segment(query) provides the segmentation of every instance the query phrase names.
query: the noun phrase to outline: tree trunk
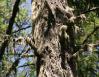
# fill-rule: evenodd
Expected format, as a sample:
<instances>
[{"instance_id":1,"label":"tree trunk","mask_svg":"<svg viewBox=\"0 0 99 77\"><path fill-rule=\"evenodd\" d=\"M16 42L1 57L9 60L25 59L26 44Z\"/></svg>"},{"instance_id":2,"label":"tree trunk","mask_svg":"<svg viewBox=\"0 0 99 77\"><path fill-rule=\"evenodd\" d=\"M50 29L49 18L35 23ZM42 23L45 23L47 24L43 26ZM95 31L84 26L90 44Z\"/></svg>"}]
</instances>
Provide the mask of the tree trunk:
<instances>
[{"instance_id":1,"label":"tree trunk","mask_svg":"<svg viewBox=\"0 0 99 77\"><path fill-rule=\"evenodd\" d=\"M32 5L32 11L33 29L33 40L34 44L37 49L37 53L39 54L37 57L37 77L77 77L76 74L75 64L75 60L71 57L74 50L74 42L75 44L73 33L74 26L72 17L74 17L73 13L73 9L69 7L66 1L67 0L33 0Z\"/></svg>"}]
</instances>

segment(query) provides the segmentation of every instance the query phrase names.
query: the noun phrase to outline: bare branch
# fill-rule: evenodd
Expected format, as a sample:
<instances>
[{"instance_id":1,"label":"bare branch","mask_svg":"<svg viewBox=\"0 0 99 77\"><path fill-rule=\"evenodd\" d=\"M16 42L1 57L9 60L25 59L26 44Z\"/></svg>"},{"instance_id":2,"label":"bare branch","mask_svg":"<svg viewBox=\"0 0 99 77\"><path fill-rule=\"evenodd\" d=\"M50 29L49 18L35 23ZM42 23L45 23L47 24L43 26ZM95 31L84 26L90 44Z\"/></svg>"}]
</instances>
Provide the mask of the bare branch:
<instances>
[{"instance_id":1,"label":"bare branch","mask_svg":"<svg viewBox=\"0 0 99 77\"><path fill-rule=\"evenodd\" d=\"M11 18L10 18L8 27L6 31L7 36L8 35L11 35L13 26L15 19L16 16L19 10L19 6L20 0L16 0L16 2L15 2L12 14ZM8 41L10 41L8 39L4 41L1 46L0 51L0 61L1 61L5 51L5 49L8 45Z\"/></svg>"},{"instance_id":2,"label":"bare branch","mask_svg":"<svg viewBox=\"0 0 99 77\"><path fill-rule=\"evenodd\" d=\"M30 64L26 64L18 67L18 68L25 67L33 65L36 65L32 63Z\"/></svg>"},{"instance_id":3,"label":"bare branch","mask_svg":"<svg viewBox=\"0 0 99 77\"><path fill-rule=\"evenodd\" d=\"M24 28L22 28L13 32L14 33L18 32L22 30L24 30L33 26L28 26Z\"/></svg>"},{"instance_id":4,"label":"bare branch","mask_svg":"<svg viewBox=\"0 0 99 77\"><path fill-rule=\"evenodd\" d=\"M6 72L6 77L10 77L9 76L11 72L16 70L16 68L18 65L20 61L20 59L25 58L23 57L27 57L26 53L28 52L26 50L23 54L24 49L25 51L25 46L21 53L19 58L15 60L15 61L9 69L7 73Z\"/></svg>"},{"instance_id":5,"label":"bare branch","mask_svg":"<svg viewBox=\"0 0 99 77\"><path fill-rule=\"evenodd\" d=\"M41 56L37 53L37 49L34 44L31 38L27 37L26 39L26 43L30 45L30 47L34 50L34 54L37 56Z\"/></svg>"},{"instance_id":6,"label":"bare branch","mask_svg":"<svg viewBox=\"0 0 99 77\"><path fill-rule=\"evenodd\" d=\"M81 53L82 49L90 36L93 34L95 33L93 32L95 32L99 29L98 25L91 33L89 33L81 45L82 46L78 46L80 47L76 50L77 51L73 53L73 56L79 55L78 54L80 50ZM99 45L99 43L95 43L94 46L95 46Z\"/></svg>"},{"instance_id":7,"label":"bare branch","mask_svg":"<svg viewBox=\"0 0 99 77\"><path fill-rule=\"evenodd\" d=\"M11 71L16 69L16 65L17 67L21 58L18 58L12 65L10 69L8 71L6 75L6 77L9 77L10 73L11 73Z\"/></svg>"},{"instance_id":8,"label":"bare branch","mask_svg":"<svg viewBox=\"0 0 99 77\"><path fill-rule=\"evenodd\" d=\"M89 37L93 34L95 33L93 32L96 32L99 28L99 27L97 27L90 33L89 33L85 39L82 44L85 44Z\"/></svg>"},{"instance_id":9,"label":"bare branch","mask_svg":"<svg viewBox=\"0 0 99 77\"><path fill-rule=\"evenodd\" d=\"M34 55L27 54L23 54L22 57L23 58L30 57L34 57ZM22 54L8 54L6 55L13 56L20 56Z\"/></svg>"},{"instance_id":10,"label":"bare branch","mask_svg":"<svg viewBox=\"0 0 99 77\"><path fill-rule=\"evenodd\" d=\"M83 12L80 14L84 14L92 11L99 10L99 7L93 7L93 8Z\"/></svg>"}]
</instances>

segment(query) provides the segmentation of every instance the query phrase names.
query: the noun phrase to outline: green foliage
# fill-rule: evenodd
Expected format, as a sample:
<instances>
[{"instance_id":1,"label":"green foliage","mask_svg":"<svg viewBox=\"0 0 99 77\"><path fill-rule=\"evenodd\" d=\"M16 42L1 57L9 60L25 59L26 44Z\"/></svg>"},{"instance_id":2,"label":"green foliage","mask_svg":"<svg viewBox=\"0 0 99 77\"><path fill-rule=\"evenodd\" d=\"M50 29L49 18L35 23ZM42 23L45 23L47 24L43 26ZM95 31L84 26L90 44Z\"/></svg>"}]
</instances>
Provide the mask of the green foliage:
<instances>
[{"instance_id":1,"label":"green foliage","mask_svg":"<svg viewBox=\"0 0 99 77\"><path fill-rule=\"evenodd\" d=\"M5 77L6 74L12 66L12 65L17 58L19 58L22 51L21 51L19 47L19 50L16 50L17 46L16 46L14 41L13 40L18 37L15 36L21 36L19 35L26 36L27 31L26 33L26 31L21 31L18 29L20 29L28 25L29 22L30 24L30 19L28 15L28 11L27 11L26 7L22 7L26 0L21 0L20 6L19 7L19 11L15 20L14 26L13 28L13 32L18 30L20 31L17 32L11 35L9 40L9 44L6 49L5 55L3 57L2 63L0 62L1 63L0 66L0 77ZM9 20L12 14L13 6L16 0L0 0L0 47L3 42L5 37L6 30L8 26L9 22ZM33 77L34 74L33 74L35 70L33 70L35 69L31 67L28 69L32 69L31 70L30 72L22 68L20 69L24 71L23 72L21 71L20 73L19 68L17 68L17 72L15 69L12 73L11 71L11 76L12 76L16 73L18 74L17 77L24 77L26 73L30 73L32 77ZM28 64L28 60L24 60L27 62Z\"/></svg>"},{"instance_id":2,"label":"green foliage","mask_svg":"<svg viewBox=\"0 0 99 77\"><path fill-rule=\"evenodd\" d=\"M99 77L99 57L98 59L99 55L96 53L91 54L93 55L88 55L86 56L79 54L79 56L77 60L78 60L77 64L78 68L78 71L79 77ZM99 27L99 10L95 10L97 11L91 11L85 14L86 16L86 20L84 21L78 22L76 25L80 27L83 31L82 30L82 34L79 35L76 39L76 45L82 45L83 42L90 33L97 27ZM74 13L76 14L74 15L79 15L83 12L87 11L94 7L99 7L99 0L69 0L68 2L70 6L74 8L75 9ZM91 35L88 39L86 43L88 44L89 43L97 43L99 40L99 30L98 30L92 34ZM98 68L98 72L96 71ZM98 50L97 52L99 52Z\"/></svg>"},{"instance_id":3,"label":"green foliage","mask_svg":"<svg viewBox=\"0 0 99 77\"><path fill-rule=\"evenodd\" d=\"M78 64L77 62L78 68L78 73L80 77L99 77L97 75L99 74L96 72L99 72L95 70L97 70L97 63L99 60L97 55L96 54L96 53L91 54L93 55L86 55L88 56L80 55L80 57L78 59Z\"/></svg>"}]
</instances>

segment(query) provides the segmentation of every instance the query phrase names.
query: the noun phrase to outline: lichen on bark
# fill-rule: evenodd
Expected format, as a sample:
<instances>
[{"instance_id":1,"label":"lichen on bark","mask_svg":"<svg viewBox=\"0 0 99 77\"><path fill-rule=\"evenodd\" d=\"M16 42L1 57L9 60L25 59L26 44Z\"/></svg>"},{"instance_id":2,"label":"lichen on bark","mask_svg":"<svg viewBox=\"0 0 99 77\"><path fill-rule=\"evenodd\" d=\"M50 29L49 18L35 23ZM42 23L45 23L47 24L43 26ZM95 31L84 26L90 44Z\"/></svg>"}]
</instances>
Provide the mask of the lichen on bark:
<instances>
[{"instance_id":1,"label":"lichen on bark","mask_svg":"<svg viewBox=\"0 0 99 77\"><path fill-rule=\"evenodd\" d=\"M37 67L36 65L37 71L37 77L74 77L74 74L71 65L70 67L70 62L67 61L71 59L69 59L72 54L73 50L73 48L74 40L72 35L73 31L73 23L74 19L71 20L72 17L74 17L73 13L73 9L69 7L66 1L67 0L33 0L32 5L32 12L33 28L32 27L33 40L34 44L37 49L37 51L36 51L39 55L37 57ZM63 27L64 25L66 29L61 29L61 27L65 28Z\"/></svg>"}]
</instances>

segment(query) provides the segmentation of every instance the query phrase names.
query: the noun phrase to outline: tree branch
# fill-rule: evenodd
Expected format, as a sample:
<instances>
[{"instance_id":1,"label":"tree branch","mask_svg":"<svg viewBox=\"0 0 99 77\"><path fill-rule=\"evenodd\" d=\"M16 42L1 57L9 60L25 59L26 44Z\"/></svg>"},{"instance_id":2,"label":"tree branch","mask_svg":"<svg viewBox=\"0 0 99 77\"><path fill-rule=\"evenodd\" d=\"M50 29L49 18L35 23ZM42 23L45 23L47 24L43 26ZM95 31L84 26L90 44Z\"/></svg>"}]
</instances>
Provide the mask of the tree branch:
<instances>
[{"instance_id":1,"label":"tree branch","mask_svg":"<svg viewBox=\"0 0 99 77\"><path fill-rule=\"evenodd\" d=\"M15 19L16 16L19 10L19 6L20 0L16 0L16 2L15 2L12 14L11 18L10 18L8 27L6 31L7 36L8 35L11 35L13 27L13 26ZM8 39L4 41L1 46L0 51L0 61L1 61L5 51L5 49L8 45L8 41L10 41Z\"/></svg>"},{"instance_id":2,"label":"tree branch","mask_svg":"<svg viewBox=\"0 0 99 77\"><path fill-rule=\"evenodd\" d=\"M11 71L16 69L16 65L17 67L21 58L18 58L12 65L10 69L8 71L6 75L6 77L9 77L10 73L11 73Z\"/></svg>"},{"instance_id":3,"label":"tree branch","mask_svg":"<svg viewBox=\"0 0 99 77\"><path fill-rule=\"evenodd\" d=\"M30 57L34 57L34 55L28 54L24 54L23 53L22 58ZM8 54L6 55L13 56L20 56L22 54Z\"/></svg>"},{"instance_id":4,"label":"tree branch","mask_svg":"<svg viewBox=\"0 0 99 77\"><path fill-rule=\"evenodd\" d=\"M93 7L93 8L83 12L80 14L84 14L92 11L99 10L99 7Z\"/></svg>"},{"instance_id":5,"label":"tree branch","mask_svg":"<svg viewBox=\"0 0 99 77\"><path fill-rule=\"evenodd\" d=\"M33 40L30 38L28 37L25 39L27 44L29 44L30 47L34 50L34 54L37 56L40 56L37 51L37 49L34 44Z\"/></svg>"},{"instance_id":6,"label":"tree branch","mask_svg":"<svg viewBox=\"0 0 99 77\"><path fill-rule=\"evenodd\" d=\"M6 77L10 77L9 76L11 72L16 70L16 68L18 65L20 61L20 59L25 57L27 55L24 55L28 52L26 50L23 54L23 51L26 49L24 48L21 53L19 59L18 57L9 69L6 74Z\"/></svg>"},{"instance_id":7,"label":"tree branch","mask_svg":"<svg viewBox=\"0 0 99 77\"><path fill-rule=\"evenodd\" d=\"M28 26L24 28L22 28L13 32L14 33L18 32L22 30L24 30L33 26Z\"/></svg>"},{"instance_id":8,"label":"tree branch","mask_svg":"<svg viewBox=\"0 0 99 77\"><path fill-rule=\"evenodd\" d=\"M32 65L36 65L32 63L31 64L27 64L17 67L19 68L28 66Z\"/></svg>"},{"instance_id":9,"label":"tree branch","mask_svg":"<svg viewBox=\"0 0 99 77\"><path fill-rule=\"evenodd\" d=\"M74 56L78 55L79 51L83 48L84 45L87 41L89 37L93 34L95 33L93 32L96 32L99 28L99 26L97 26L92 32L88 34L84 41L82 42L81 46L78 47L80 48L76 48L76 52L73 53L73 57ZM97 45L99 44L99 43L94 44Z\"/></svg>"},{"instance_id":10,"label":"tree branch","mask_svg":"<svg viewBox=\"0 0 99 77\"><path fill-rule=\"evenodd\" d=\"M90 33L89 33L85 39L82 44L85 44L89 37L93 34L95 33L93 32L96 32L99 28L99 27L97 27Z\"/></svg>"}]
</instances>

